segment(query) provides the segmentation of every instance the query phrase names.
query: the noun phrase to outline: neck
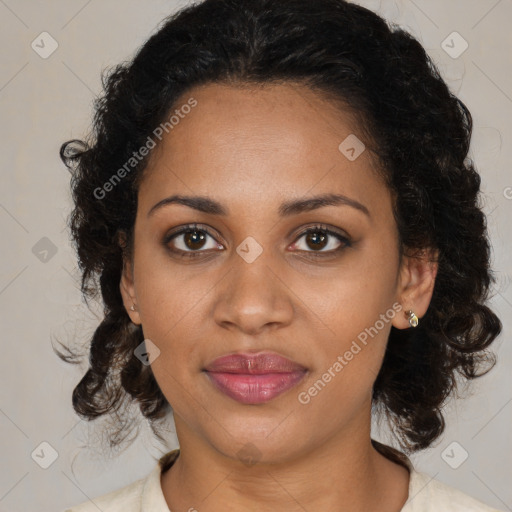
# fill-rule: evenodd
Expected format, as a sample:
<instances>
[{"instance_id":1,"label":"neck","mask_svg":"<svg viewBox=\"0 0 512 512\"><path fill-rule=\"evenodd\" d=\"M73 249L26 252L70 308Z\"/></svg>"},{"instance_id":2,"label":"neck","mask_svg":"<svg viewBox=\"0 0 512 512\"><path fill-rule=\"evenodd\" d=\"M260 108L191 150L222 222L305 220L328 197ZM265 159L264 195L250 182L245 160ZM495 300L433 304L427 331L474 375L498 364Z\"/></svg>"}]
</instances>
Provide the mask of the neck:
<instances>
[{"instance_id":1,"label":"neck","mask_svg":"<svg viewBox=\"0 0 512 512\"><path fill-rule=\"evenodd\" d=\"M185 428L180 419L175 417L176 426L180 443L180 455L174 464L161 476L162 490L170 510L198 510L202 512L225 510L256 511L261 512L319 510L354 512L377 510L381 512L399 512L408 498L409 474L407 469L383 456L372 444L369 430L349 433L345 432L291 459L266 463L245 464L220 452Z\"/></svg>"}]
</instances>

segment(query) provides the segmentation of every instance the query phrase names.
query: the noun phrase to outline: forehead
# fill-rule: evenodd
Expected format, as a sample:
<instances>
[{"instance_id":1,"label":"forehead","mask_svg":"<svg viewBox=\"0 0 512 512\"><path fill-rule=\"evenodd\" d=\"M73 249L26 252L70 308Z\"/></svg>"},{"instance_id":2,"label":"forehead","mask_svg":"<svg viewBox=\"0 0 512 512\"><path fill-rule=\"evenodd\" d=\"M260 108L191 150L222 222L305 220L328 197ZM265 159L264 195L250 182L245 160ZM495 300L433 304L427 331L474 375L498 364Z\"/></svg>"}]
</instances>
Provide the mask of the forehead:
<instances>
[{"instance_id":1,"label":"forehead","mask_svg":"<svg viewBox=\"0 0 512 512\"><path fill-rule=\"evenodd\" d=\"M223 84L209 84L191 89L174 104L173 112L194 100L197 104L191 109L183 109L177 123L164 134L151 155L145 178L140 187L140 204L146 209L166 195L180 193L215 196L218 201L246 207L255 201L280 202L286 199L328 192L335 192L351 195L362 202L381 199L386 188L375 172L375 166L369 151L364 150L364 138L353 115L304 86L292 84L280 84L236 87Z\"/></svg>"}]
</instances>

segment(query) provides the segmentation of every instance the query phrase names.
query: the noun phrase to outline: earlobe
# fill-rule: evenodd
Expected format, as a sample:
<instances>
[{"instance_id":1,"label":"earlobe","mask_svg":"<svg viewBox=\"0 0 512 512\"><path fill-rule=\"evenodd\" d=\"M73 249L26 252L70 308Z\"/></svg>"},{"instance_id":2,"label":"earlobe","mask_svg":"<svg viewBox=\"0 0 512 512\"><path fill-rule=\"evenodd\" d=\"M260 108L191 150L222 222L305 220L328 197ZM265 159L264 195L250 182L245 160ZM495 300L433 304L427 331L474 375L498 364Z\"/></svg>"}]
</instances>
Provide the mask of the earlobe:
<instances>
[{"instance_id":1,"label":"earlobe","mask_svg":"<svg viewBox=\"0 0 512 512\"><path fill-rule=\"evenodd\" d=\"M421 324L421 319L427 311L431 300L435 284L438 268L438 251L433 249L423 250L411 256L404 256L400 273L399 283L397 291L399 301L403 308L403 313L396 316L393 320L393 326L399 329L405 329Z\"/></svg>"}]
</instances>

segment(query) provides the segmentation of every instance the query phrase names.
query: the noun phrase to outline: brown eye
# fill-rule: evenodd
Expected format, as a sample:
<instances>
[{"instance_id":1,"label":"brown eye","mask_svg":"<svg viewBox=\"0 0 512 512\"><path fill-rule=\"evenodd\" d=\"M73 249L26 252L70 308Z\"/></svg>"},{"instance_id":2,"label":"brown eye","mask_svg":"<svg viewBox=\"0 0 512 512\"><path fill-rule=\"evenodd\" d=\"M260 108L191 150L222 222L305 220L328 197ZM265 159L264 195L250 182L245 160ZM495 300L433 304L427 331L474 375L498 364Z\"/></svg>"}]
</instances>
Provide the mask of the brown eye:
<instances>
[{"instance_id":1,"label":"brown eye","mask_svg":"<svg viewBox=\"0 0 512 512\"><path fill-rule=\"evenodd\" d=\"M323 249L327 244L329 236L324 234L320 232L311 232L307 234L305 239L308 246L314 248L315 250L319 249Z\"/></svg>"},{"instance_id":2,"label":"brown eye","mask_svg":"<svg viewBox=\"0 0 512 512\"><path fill-rule=\"evenodd\" d=\"M188 230L183 233L183 240L186 247L192 250L196 250L202 248L206 239L206 237L204 233L200 231L196 230Z\"/></svg>"},{"instance_id":3,"label":"brown eye","mask_svg":"<svg viewBox=\"0 0 512 512\"><path fill-rule=\"evenodd\" d=\"M185 257L192 257L197 256L201 253L206 252L211 249L223 249L222 245L216 242L216 241L207 229L200 228L196 225L189 225L169 234L164 238L163 242L166 247L173 252Z\"/></svg>"},{"instance_id":4,"label":"brown eye","mask_svg":"<svg viewBox=\"0 0 512 512\"><path fill-rule=\"evenodd\" d=\"M294 243L294 248L310 253L331 254L351 245L349 239L341 234L323 226L314 226L305 231L299 236L298 240L304 239L304 244Z\"/></svg>"}]
</instances>

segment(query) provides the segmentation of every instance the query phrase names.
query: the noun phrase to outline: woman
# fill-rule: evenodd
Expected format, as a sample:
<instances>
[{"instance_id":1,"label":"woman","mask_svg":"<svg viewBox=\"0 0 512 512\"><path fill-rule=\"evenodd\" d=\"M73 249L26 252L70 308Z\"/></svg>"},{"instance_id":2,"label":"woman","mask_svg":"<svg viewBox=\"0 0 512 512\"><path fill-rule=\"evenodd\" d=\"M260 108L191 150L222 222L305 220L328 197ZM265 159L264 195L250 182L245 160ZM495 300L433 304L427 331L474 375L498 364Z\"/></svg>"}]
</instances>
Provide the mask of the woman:
<instances>
[{"instance_id":1,"label":"woman","mask_svg":"<svg viewBox=\"0 0 512 512\"><path fill-rule=\"evenodd\" d=\"M60 155L73 173L74 208L70 224L83 274L82 289L87 298L100 288L106 312L91 341L89 369L73 392L73 408L86 419L119 412L126 396L137 403L157 435L160 422L172 411L180 448L164 455L148 477L70 510L177 511L417 511L494 510L473 498L416 471L406 454L429 447L444 431L442 404L454 389L456 373L470 380L488 371L494 360L486 350L502 330L500 320L485 304L492 278L485 218L478 205L480 178L468 157L472 118L463 103L451 94L419 43L409 33L390 27L372 11L341 0L205 0L174 15L142 47L132 62L117 66L105 81L105 94L97 104L93 135L88 142L70 141L62 146ZM370 438L372 412L387 416L403 452Z\"/></svg>"}]
</instances>

